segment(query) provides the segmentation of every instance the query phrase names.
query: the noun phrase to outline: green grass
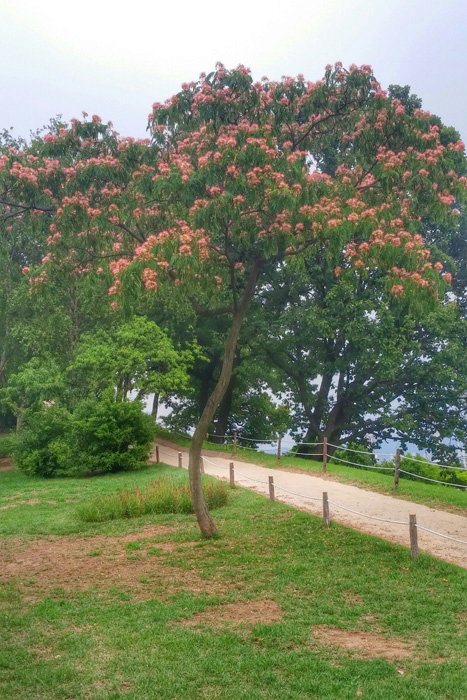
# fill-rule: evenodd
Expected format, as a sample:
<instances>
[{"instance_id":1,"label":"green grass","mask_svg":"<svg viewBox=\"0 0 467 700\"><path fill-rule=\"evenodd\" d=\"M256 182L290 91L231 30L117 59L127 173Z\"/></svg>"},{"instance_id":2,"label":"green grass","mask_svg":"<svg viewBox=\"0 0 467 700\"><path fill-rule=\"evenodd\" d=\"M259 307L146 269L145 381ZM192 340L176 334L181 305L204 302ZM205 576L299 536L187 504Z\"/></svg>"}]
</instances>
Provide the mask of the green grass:
<instances>
[{"instance_id":1,"label":"green grass","mask_svg":"<svg viewBox=\"0 0 467 700\"><path fill-rule=\"evenodd\" d=\"M344 483L349 483L370 490L434 507L457 512L467 512L467 490L463 489L407 479L400 475L399 486L396 493L393 487L394 480L393 473L379 472L375 470L354 468L331 460L328 464L327 471L329 477ZM276 461L278 456L239 447L235 458L241 461L252 462L273 469L291 469L309 472L323 477L322 464L313 460L290 456L286 454L281 456L280 464ZM158 426L158 435L187 448L190 444L190 436L172 433ZM232 445L215 445L210 442L204 441L203 449L226 453L232 456Z\"/></svg>"},{"instance_id":2,"label":"green grass","mask_svg":"<svg viewBox=\"0 0 467 700\"><path fill-rule=\"evenodd\" d=\"M104 496L99 495L80 505L77 512L80 519L87 522L101 522L123 518L132 518L147 514L180 513L194 513L193 504L191 498L188 476L183 484L168 477L161 477L147 483L142 487L138 486L120 488ZM203 488L207 505L210 510L226 505L228 501L228 493L226 484L210 477L203 477Z\"/></svg>"},{"instance_id":3,"label":"green grass","mask_svg":"<svg viewBox=\"0 0 467 700\"><path fill-rule=\"evenodd\" d=\"M4 700L114 700L122 698L130 700L349 700L359 696L369 700L464 700L467 695L466 650L466 571L423 554L413 562L407 549L335 524L326 529L319 518L238 488L230 492L229 504L214 513L221 536L215 540L202 540L192 515L150 515L102 523L83 523L76 518L79 505L93 497L104 496L125 485L143 487L153 478L169 475L182 483L187 473L160 464L137 473L51 481L27 478L16 470L0 473L0 506L16 505L1 511L3 560L7 563L17 556L25 563L23 574L8 580L0 567L0 697ZM389 645L394 637L412 646L412 657L391 662L381 658L358 658L358 654L326 644L312 632L319 625L383 635ZM221 624L222 606L238 602L273 600L282 610L282 619L271 624ZM78 564L85 586L73 591L56 549L70 557L78 533L80 549ZM26 548L39 538L43 545L55 548L54 570L35 566ZM202 611L218 619L186 628L181 624ZM125 585L118 576L127 569L136 572L133 586ZM104 578L96 575L109 557L113 565ZM48 586L41 582L41 576L51 577ZM156 533L155 525L166 526Z\"/></svg>"}]
</instances>

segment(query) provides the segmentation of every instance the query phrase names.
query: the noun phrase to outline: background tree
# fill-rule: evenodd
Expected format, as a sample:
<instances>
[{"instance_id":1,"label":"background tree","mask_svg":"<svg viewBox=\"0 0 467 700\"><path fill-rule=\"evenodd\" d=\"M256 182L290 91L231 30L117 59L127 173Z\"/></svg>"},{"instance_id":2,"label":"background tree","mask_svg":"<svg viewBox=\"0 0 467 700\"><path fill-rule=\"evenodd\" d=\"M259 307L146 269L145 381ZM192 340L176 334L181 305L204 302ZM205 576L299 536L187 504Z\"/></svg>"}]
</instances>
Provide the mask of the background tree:
<instances>
[{"instance_id":1,"label":"background tree","mask_svg":"<svg viewBox=\"0 0 467 700\"><path fill-rule=\"evenodd\" d=\"M257 344L256 352L262 352L277 368L280 380L278 391L287 396L294 419L294 432L306 443L321 443L321 445L299 444L299 452L320 453L324 436L331 443L330 453L343 442L358 441L374 446L386 439L397 437L405 444L417 439L417 444L438 453L443 452L443 439L466 431L464 399L466 389L465 326L452 302L421 314L412 308L407 299L394 297L386 288L384 277L375 270L364 279L350 271L336 278L333 264L329 265L323 260L308 260L306 275L297 276L264 295L263 308L269 333L269 342Z\"/></svg>"},{"instance_id":2,"label":"background tree","mask_svg":"<svg viewBox=\"0 0 467 700\"><path fill-rule=\"evenodd\" d=\"M17 373L11 376L7 387L0 390L0 399L2 404L7 406L11 409L17 420L17 430L21 427L24 410L39 410L45 402L52 404L65 400L69 390L67 384L65 375L52 357L44 359L34 358L23 365Z\"/></svg>"},{"instance_id":3,"label":"background tree","mask_svg":"<svg viewBox=\"0 0 467 700\"><path fill-rule=\"evenodd\" d=\"M193 361L196 352L184 351L177 351L168 337L154 322L149 321L144 317L135 316L129 321L119 325L111 331L98 330L92 333L83 334L77 346L72 366L74 384L78 387L78 395L87 396L91 394L99 395L106 392L114 396L116 401L127 401L132 393L136 399L143 400L153 393L164 394L185 389L188 381L187 369Z\"/></svg>"}]
</instances>

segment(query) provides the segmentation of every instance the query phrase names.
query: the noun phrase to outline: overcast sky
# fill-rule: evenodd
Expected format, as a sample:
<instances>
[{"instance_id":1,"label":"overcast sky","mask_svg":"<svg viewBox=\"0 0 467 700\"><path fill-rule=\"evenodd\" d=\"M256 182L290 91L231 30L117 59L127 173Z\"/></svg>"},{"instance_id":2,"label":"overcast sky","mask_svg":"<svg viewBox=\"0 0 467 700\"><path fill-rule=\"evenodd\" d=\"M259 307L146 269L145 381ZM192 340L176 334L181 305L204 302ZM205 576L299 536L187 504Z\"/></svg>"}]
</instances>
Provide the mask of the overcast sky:
<instances>
[{"instance_id":1,"label":"overcast sky","mask_svg":"<svg viewBox=\"0 0 467 700\"><path fill-rule=\"evenodd\" d=\"M280 0L238 0L234 3L208 0L170 2L157 0L82 0L72 3L55 0L0 0L0 128L14 126L16 134L25 136L60 112L68 120L84 111L112 121L121 135L144 136L148 114L153 101L162 101L179 90L181 82L196 79L201 71L211 71L218 59L230 68L242 63L251 68L255 79L265 75L272 79L303 73L309 81L322 77L326 63L342 61L344 65L369 63L384 88L393 83L408 85L423 99L424 108L439 115L446 124L455 126L467 141L467 48L467 0Z\"/></svg>"}]
</instances>

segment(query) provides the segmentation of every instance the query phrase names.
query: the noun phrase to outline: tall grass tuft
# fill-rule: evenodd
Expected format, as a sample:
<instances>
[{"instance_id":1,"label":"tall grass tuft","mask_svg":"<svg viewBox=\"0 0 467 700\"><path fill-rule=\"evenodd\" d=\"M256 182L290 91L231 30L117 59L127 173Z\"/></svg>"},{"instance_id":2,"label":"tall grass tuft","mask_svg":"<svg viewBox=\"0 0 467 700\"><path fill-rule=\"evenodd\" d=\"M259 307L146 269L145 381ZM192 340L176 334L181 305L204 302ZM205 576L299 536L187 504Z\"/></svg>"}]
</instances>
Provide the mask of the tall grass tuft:
<instances>
[{"instance_id":1,"label":"tall grass tuft","mask_svg":"<svg viewBox=\"0 0 467 700\"><path fill-rule=\"evenodd\" d=\"M151 481L143 487L135 486L131 488L124 487L106 496L100 496L82 504L78 509L78 516L80 520L87 522L101 522L124 518L132 518L147 514L194 513L189 483L179 483L169 478L160 478ZM228 501L228 491L225 482L203 479L203 490L208 508L212 509L226 505Z\"/></svg>"}]
</instances>

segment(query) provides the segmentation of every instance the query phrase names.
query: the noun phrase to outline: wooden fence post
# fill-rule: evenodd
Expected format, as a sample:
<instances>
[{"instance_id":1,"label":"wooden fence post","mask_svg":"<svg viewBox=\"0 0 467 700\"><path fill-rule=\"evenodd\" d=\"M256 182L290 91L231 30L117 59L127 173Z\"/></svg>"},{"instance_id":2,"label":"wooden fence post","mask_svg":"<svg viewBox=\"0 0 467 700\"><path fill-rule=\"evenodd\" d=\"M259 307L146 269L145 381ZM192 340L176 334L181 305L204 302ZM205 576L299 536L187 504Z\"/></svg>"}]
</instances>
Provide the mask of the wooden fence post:
<instances>
[{"instance_id":1,"label":"wooden fence post","mask_svg":"<svg viewBox=\"0 0 467 700\"><path fill-rule=\"evenodd\" d=\"M234 468L234 463L230 461L229 469L230 483L230 487L233 489L235 487Z\"/></svg>"},{"instance_id":2,"label":"wooden fence post","mask_svg":"<svg viewBox=\"0 0 467 700\"><path fill-rule=\"evenodd\" d=\"M182 465L182 453L180 452L178 452L178 465L181 469Z\"/></svg>"},{"instance_id":3,"label":"wooden fence post","mask_svg":"<svg viewBox=\"0 0 467 700\"><path fill-rule=\"evenodd\" d=\"M411 554L412 560L418 556L418 541L417 522L415 513L414 514L409 515L409 524L410 540Z\"/></svg>"},{"instance_id":4,"label":"wooden fence post","mask_svg":"<svg viewBox=\"0 0 467 700\"><path fill-rule=\"evenodd\" d=\"M156 453L156 464L159 464L160 459L159 458L159 447L157 444L155 449Z\"/></svg>"},{"instance_id":5,"label":"wooden fence post","mask_svg":"<svg viewBox=\"0 0 467 700\"><path fill-rule=\"evenodd\" d=\"M268 481L269 479L269 493L270 501L273 502L275 501L274 485L273 476L269 476Z\"/></svg>"},{"instance_id":6,"label":"wooden fence post","mask_svg":"<svg viewBox=\"0 0 467 700\"><path fill-rule=\"evenodd\" d=\"M201 455L200 462L200 470L201 474L204 474L205 472L204 464L204 460L202 456Z\"/></svg>"},{"instance_id":7,"label":"wooden fence post","mask_svg":"<svg viewBox=\"0 0 467 700\"><path fill-rule=\"evenodd\" d=\"M234 432L233 449L233 455L236 455L237 453L237 432Z\"/></svg>"},{"instance_id":8,"label":"wooden fence post","mask_svg":"<svg viewBox=\"0 0 467 700\"><path fill-rule=\"evenodd\" d=\"M277 461L280 462L281 454L281 436L279 433L278 438L277 457Z\"/></svg>"},{"instance_id":9,"label":"wooden fence post","mask_svg":"<svg viewBox=\"0 0 467 700\"><path fill-rule=\"evenodd\" d=\"M399 473L401 457L401 449L397 449L396 451L395 460L394 465L395 463L394 480L394 490L397 490L399 482Z\"/></svg>"},{"instance_id":10,"label":"wooden fence post","mask_svg":"<svg viewBox=\"0 0 467 700\"><path fill-rule=\"evenodd\" d=\"M323 492L323 521L325 526L329 526L330 524L329 507L328 494L327 492Z\"/></svg>"},{"instance_id":11,"label":"wooden fence post","mask_svg":"<svg viewBox=\"0 0 467 700\"><path fill-rule=\"evenodd\" d=\"M327 466L328 454L327 452L328 448L327 441L327 437L323 437L323 473L327 473Z\"/></svg>"}]
</instances>

